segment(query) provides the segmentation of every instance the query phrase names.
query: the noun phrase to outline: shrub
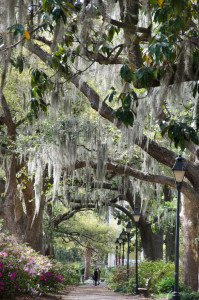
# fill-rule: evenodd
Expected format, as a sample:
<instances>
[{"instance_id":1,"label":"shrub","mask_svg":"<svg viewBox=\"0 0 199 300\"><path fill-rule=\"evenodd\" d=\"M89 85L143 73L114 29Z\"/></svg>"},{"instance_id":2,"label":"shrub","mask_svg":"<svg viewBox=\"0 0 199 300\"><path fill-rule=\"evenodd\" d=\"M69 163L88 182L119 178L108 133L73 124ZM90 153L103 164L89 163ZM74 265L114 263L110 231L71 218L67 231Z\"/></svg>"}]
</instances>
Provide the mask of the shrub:
<instances>
[{"instance_id":1,"label":"shrub","mask_svg":"<svg viewBox=\"0 0 199 300\"><path fill-rule=\"evenodd\" d=\"M142 261L139 265L139 274L140 278L146 282L147 278L151 278L150 286L149 290L155 292L153 293L158 293L159 291L158 286L162 279L170 278L174 278L174 271L175 267L173 262L167 262L163 260L158 260L160 261Z\"/></svg>"},{"instance_id":2,"label":"shrub","mask_svg":"<svg viewBox=\"0 0 199 300\"><path fill-rule=\"evenodd\" d=\"M138 279L139 283L139 287L145 287L147 281L150 277L150 285L149 290L152 292L157 293L164 290L168 290L172 289L173 285L174 276L174 263L170 262L166 262L162 260L158 261L144 261L140 262L138 268L139 272L138 273L139 277ZM121 288L123 292L134 293L135 277L135 268L130 265L129 280L127 283L126 279L126 266L119 266L110 268L107 275L108 275L107 283L110 288L115 290L121 290ZM171 281L163 281L168 278L173 278Z\"/></svg>"},{"instance_id":3,"label":"shrub","mask_svg":"<svg viewBox=\"0 0 199 300\"><path fill-rule=\"evenodd\" d=\"M14 236L9 236L4 233L0 233L0 299L6 298L7 299L13 299L16 295L25 294L36 294L48 291L56 291L61 288L67 283L73 283L79 281L79 276L76 275L76 271L70 267L62 266L44 256L40 255L24 244L18 243Z\"/></svg>"},{"instance_id":4,"label":"shrub","mask_svg":"<svg viewBox=\"0 0 199 300\"><path fill-rule=\"evenodd\" d=\"M183 300L199 300L199 293L197 292L192 292L188 293L182 292L180 294L180 299ZM169 299L172 300L172 297Z\"/></svg>"},{"instance_id":5,"label":"shrub","mask_svg":"<svg viewBox=\"0 0 199 300\"><path fill-rule=\"evenodd\" d=\"M106 281L109 287L114 290L117 291L125 291L127 287L127 279L126 266L115 266L117 267L109 268L107 272L107 277Z\"/></svg>"},{"instance_id":6,"label":"shrub","mask_svg":"<svg viewBox=\"0 0 199 300\"><path fill-rule=\"evenodd\" d=\"M158 283L157 281L157 291L161 293L168 293L173 292L174 288L174 276L170 277L166 277L162 278ZM184 289L181 282L179 282L179 291L183 291Z\"/></svg>"}]
</instances>

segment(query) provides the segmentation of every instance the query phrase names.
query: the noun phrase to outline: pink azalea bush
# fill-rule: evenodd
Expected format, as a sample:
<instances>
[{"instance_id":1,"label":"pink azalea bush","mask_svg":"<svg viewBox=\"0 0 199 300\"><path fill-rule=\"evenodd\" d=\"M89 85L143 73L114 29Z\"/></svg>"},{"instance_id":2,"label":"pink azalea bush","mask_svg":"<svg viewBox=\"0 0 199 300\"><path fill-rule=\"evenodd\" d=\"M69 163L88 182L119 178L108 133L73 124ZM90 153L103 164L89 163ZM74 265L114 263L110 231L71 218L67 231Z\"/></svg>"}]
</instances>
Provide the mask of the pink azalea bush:
<instances>
[{"instance_id":1,"label":"pink azalea bush","mask_svg":"<svg viewBox=\"0 0 199 300\"><path fill-rule=\"evenodd\" d=\"M67 281L64 276L63 272L60 267L55 265L55 262L46 257L42 256L26 245L19 243L14 236L9 236L4 233L0 232L0 299L12 299L15 295L22 294L39 294L43 292L55 291L62 287Z\"/></svg>"}]
</instances>

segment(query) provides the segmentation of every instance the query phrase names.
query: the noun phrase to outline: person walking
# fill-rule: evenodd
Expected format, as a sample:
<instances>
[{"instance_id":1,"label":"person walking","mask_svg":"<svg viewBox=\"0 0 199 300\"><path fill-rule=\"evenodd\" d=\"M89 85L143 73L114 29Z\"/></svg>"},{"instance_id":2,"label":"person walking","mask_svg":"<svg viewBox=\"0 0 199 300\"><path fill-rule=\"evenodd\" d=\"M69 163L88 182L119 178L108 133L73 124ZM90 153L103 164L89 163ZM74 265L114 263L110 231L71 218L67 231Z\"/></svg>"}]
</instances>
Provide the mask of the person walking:
<instances>
[{"instance_id":1,"label":"person walking","mask_svg":"<svg viewBox=\"0 0 199 300\"><path fill-rule=\"evenodd\" d=\"M81 273L81 280L83 284L84 282L84 276L85 268L83 266L80 271Z\"/></svg>"},{"instance_id":2,"label":"person walking","mask_svg":"<svg viewBox=\"0 0 199 300\"><path fill-rule=\"evenodd\" d=\"M97 268L95 268L93 274L93 278L95 285L96 286L97 286L98 278L98 273Z\"/></svg>"},{"instance_id":3,"label":"person walking","mask_svg":"<svg viewBox=\"0 0 199 300\"><path fill-rule=\"evenodd\" d=\"M100 283L100 274L101 272L99 268L97 268L98 275L98 279L97 282L99 286Z\"/></svg>"}]
</instances>

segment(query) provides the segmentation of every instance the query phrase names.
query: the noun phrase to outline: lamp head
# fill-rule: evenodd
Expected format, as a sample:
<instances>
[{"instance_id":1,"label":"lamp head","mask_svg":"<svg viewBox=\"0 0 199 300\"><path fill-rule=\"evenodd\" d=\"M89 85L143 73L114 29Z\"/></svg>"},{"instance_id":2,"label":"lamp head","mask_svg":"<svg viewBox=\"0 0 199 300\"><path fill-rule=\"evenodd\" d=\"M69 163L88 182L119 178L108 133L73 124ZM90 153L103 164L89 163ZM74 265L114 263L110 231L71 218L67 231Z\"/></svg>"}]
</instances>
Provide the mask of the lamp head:
<instances>
[{"instance_id":1,"label":"lamp head","mask_svg":"<svg viewBox=\"0 0 199 300\"><path fill-rule=\"evenodd\" d=\"M122 238L121 233L118 239L120 245L122 242Z\"/></svg>"},{"instance_id":2,"label":"lamp head","mask_svg":"<svg viewBox=\"0 0 199 300\"><path fill-rule=\"evenodd\" d=\"M131 232L132 228L131 222L129 221L126 227L126 232L129 233Z\"/></svg>"},{"instance_id":3,"label":"lamp head","mask_svg":"<svg viewBox=\"0 0 199 300\"><path fill-rule=\"evenodd\" d=\"M141 214L139 208L137 207L136 206L134 212L133 216L135 223L138 223L140 219Z\"/></svg>"},{"instance_id":4,"label":"lamp head","mask_svg":"<svg viewBox=\"0 0 199 300\"><path fill-rule=\"evenodd\" d=\"M182 183L185 173L186 168L185 167L183 162L183 158L180 156L179 155L176 159L176 161L173 167L172 168L172 169L176 183Z\"/></svg>"},{"instance_id":5,"label":"lamp head","mask_svg":"<svg viewBox=\"0 0 199 300\"><path fill-rule=\"evenodd\" d=\"M122 239L124 240L126 237L126 232L124 228L121 234Z\"/></svg>"}]
</instances>

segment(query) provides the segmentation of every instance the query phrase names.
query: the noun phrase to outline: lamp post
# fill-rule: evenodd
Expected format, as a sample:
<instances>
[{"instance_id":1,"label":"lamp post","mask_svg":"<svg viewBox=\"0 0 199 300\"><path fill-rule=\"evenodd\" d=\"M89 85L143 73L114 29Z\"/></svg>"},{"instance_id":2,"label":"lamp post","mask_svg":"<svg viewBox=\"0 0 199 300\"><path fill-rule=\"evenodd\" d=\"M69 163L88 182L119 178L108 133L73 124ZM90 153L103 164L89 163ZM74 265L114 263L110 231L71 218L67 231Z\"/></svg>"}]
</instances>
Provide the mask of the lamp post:
<instances>
[{"instance_id":1,"label":"lamp post","mask_svg":"<svg viewBox=\"0 0 199 300\"><path fill-rule=\"evenodd\" d=\"M120 235L118 239L120 248L119 251L119 264L120 266L121 258L121 246L122 240L122 236Z\"/></svg>"},{"instance_id":2,"label":"lamp post","mask_svg":"<svg viewBox=\"0 0 199 300\"><path fill-rule=\"evenodd\" d=\"M126 235L125 229L124 228L121 234L123 245L123 249L122 262L123 267L124 265L124 247Z\"/></svg>"},{"instance_id":3,"label":"lamp post","mask_svg":"<svg viewBox=\"0 0 199 300\"><path fill-rule=\"evenodd\" d=\"M135 207L134 213L133 216L135 222L136 228L136 257L135 272L135 287L134 294L137 295L139 294L138 287L138 256L137 241L137 229L139 220L141 215L138 207Z\"/></svg>"},{"instance_id":4,"label":"lamp post","mask_svg":"<svg viewBox=\"0 0 199 300\"><path fill-rule=\"evenodd\" d=\"M118 248L119 242L117 237L115 244L116 244L116 265L117 267L117 262L118 254L117 256L118 252Z\"/></svg>"},{"instance_id":5,"label":"lamp post","mask_svg":"<svg viewBox=\"0 0 199 300\"><path fill-rule=\"evenodd\" d=\"M127 253L127 282L129 279L129 245L130 237L130 233L132 229L132 226L130 221L129 221L126 227L127 237L128 244Z\"/></svg>"},{"instance_id":6,"label":"lamp post","mask_svg":"<svg viewBox=\"0 0 199 300\"><path fill-rule=\"evenodd\" d=\"M176 159L176 161L172 169L174 176L176 184L177 192L177 203L176 218L176 222L175 241L175 267L174 280L175 278L174 285L174 291L172 297L173 300L180 300L179 285L179 217L180 197L180 193L184 176L185 174L185 168L182 157L180 156L179 155Z\"/></svg>"}]
</instances>

